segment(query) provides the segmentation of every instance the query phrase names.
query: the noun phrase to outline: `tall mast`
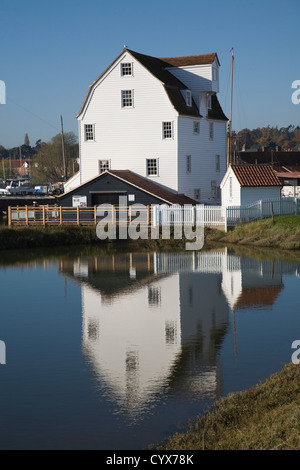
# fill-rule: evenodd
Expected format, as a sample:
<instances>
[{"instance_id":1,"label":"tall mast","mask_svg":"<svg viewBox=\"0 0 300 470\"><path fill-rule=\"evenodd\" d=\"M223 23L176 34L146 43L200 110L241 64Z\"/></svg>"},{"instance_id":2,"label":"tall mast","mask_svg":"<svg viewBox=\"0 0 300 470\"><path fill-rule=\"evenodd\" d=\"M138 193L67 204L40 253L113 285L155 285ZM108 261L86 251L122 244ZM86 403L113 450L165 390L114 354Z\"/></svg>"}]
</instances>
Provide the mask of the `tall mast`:
<instances>
[{"instance_id":1,"label":"tall mast","mask_svg":"<svg viewBox=\"0 0 300 470\"><path fill-rule=\"evenodd\" d=\"M233 48L231 48L232 57L231 70L231 90L230 109L230 118L228 123L227 138L227 169L231 162L231 137L232 113L232 109L233 89L233 73L234 59Z\"/></svg>"}]
</instances>

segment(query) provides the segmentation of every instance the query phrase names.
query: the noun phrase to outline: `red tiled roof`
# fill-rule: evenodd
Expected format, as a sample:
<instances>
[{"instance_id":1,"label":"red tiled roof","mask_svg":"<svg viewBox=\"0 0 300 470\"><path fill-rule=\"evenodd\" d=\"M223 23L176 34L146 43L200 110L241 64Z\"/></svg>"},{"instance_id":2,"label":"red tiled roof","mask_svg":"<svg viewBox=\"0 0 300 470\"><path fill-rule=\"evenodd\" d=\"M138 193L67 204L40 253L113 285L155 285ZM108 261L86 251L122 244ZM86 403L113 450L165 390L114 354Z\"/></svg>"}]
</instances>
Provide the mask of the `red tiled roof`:
<instances>
[{"instance_id":1,"label":"red tiled roof","mask_svg":"<svg viewBox=\"0 0 300 470\"><path fill-rule=\"evenodd\" d=\"M241 186L244 187L274 186L282 186L282 185L271 165L230 165Z\"/></svg>"},{"instance_id":2,"label":"red tiled roof","mask_svg":"<svg viewBox=\"0 0 300 470\"><path fill-rule=\"evenodd\" d=\"M84 187L88 185L94 181L103 178L107 173L115 177L120 179L125 182L161 200L161 204L180 205L195 205L200 203L195 200L190 198L182 194L176 193L163 187L156 183L129 170L105 170L105 171L93 178L87 181L65 193L56 197L59 199L63 198L66 194L71 194L75 192L80 188Z\"/></svg>"},{"instance_id":3,"label":"red tiled roof","mask_svg":"<svg viewBox=\"0 0 300 470\"><path fill-rule=\"evenodd\" d=\"M148 179L141 176L129 170L107 170L107 172L144 191L170 204L187 205L194 205L198 202L186 196L171 192L171 191L162 187Z\"/></svg>"},{"instance_id":4,"label":"red tiled roof","mask_svg":"<svg viewBox=\"0 0 300 470\"><path fill-rule=\"evenodd\" d=\"M256 288L258 287L252 288L244 288L236 303L235 307L240 309L252 307L265 306L272 306L275 302L282 290L282 285L275 286Z\"/></svg>"}]
</instances>

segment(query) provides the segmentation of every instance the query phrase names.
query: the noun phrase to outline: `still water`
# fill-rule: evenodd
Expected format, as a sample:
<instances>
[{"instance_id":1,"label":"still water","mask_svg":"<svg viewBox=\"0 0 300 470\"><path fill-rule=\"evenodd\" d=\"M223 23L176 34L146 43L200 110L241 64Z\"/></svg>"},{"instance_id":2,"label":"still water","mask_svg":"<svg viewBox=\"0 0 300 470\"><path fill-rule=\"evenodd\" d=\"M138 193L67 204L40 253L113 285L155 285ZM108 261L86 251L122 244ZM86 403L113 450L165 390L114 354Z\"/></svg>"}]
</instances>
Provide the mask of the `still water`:
<instances>
[{"instance_id":1,"label":"still water","mask_svg":"<svg viewBox=\"0 0 300 470\"><path fill-rule=\"evenodd\" d=\"M226 249L220 251L173 253L133 253L105 255L98 252L46 255L33 259L0 259L1 310L0 319L0 339L6 345L6 364L0 365L0 449L103 449L108 450L143 449L160 442L167 436L184 429L188 420L200 414L219 397L254 386L291 361L293 341L300 338L299 286L300 263L263 259L238 255Z\"/></svg>"}]
</instances>

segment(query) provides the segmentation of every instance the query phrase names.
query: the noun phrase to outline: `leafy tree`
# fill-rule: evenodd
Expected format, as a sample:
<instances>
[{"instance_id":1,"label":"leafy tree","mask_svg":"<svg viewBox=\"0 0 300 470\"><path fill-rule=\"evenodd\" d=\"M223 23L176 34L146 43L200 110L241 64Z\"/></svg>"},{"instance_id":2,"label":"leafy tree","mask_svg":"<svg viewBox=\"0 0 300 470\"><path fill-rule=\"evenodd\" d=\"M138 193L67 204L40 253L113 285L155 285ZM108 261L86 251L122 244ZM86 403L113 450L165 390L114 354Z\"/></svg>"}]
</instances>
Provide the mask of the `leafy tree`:
<instances>
[{"instance_id":1,"label":"leafy tree","mask_svg":"<svg viewBox=\"0 0 300 470\"><path fill-rule=\"evenodd\" d=\"M31 180L33 184L52 183L64 181L66 177L72 176L74 169L74 164L77 160L79 152L78 149L77 138L73 132L64 133L64 140L65 168L64 165L62 147L62 135L60 134L53 137L50 142L47 143L39 141L39 145L37 149L37 152L33 159L31 167ZM66 175L64 174L66 168Z\"/></svg>"},{"instance_id":2,"label":"leafy tree","mask_svg":"<svg viewBox=\"0 0 300 470\"><path fill-rule=\"evenodd\" d=\"M30 145L30 143L29 138L27 132L25 135L24 141L24 145L27 147L31 146Z\"/></svg>"}]
</instances>

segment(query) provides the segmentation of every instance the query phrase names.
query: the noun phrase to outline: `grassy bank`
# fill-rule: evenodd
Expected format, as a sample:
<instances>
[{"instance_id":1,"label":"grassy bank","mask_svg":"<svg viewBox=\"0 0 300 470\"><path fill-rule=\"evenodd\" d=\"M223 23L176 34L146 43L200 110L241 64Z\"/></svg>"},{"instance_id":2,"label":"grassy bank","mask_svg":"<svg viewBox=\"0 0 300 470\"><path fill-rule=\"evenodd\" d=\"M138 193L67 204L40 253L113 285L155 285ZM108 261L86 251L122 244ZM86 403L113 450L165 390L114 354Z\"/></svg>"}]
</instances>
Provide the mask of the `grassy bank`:
<instances>
[{"instance_id":1,"label":"grassy bank","mask_svg":"<svg viewBox=\"0 0 300 470\"><path fill-rule=\"evenodd\" d=\"M237 226L232 230L226 233L218 230L207 230L207 241L214 242L219 242L228 244L249 245L259 247L278 248L284 250L300 250L300 215L293 216L283 216L272 218L263 219L247 224L241 226Z\"/></svg>"},{"instance_id":2,"label":"grassy bank","mask_svg":"<svg viewBox=\"0 0 300 470\"><path fill-rule=\"evenodd\" d=\"M157 449L164 450L300 450L300 365L291 364L285 366L282 371L273 375L263 383L243 392L235 393L219 400L214 407L201 417L190 423L188 431L184 433L177 433Z\"/></svg>"},{"instance_id":3,"label":"grassy bank","mask_svg":"<svg viewBox=\"0 0 300 470\"><path fill-rule=\"evenodd\" d=\"M25 249L49 247L98 245L106 248L107 250L116 249L120 250L125 249L136 249L155 250L164 249L165 251L172 250L185 250L186 239L178 240L174 240L172 236L170 240L163 240L161 237L155 241L151 239L150 232L148 239L128 240L111 239L101 240L97 237L95 227L72 226L52 227L41 227L18 228L9 228L3 227L0 231L0 250Z\"/></svg>"},{"instance_id":4,"label":"grassy bank","mask_svg":"<svg viewBox=\"0 0 300 470\"><path fill-rule=\"evenodd\" d=\"M79 245L100 245L108 247L116 246L119 249L125 248L130 249L158 249L171 250L178 249L184 250L187 239L175 240L172 237L172 228L171 230L171 240L152 240L150 232L147 240L140 239L136 240L111 240L109 239L102 241L97 238L95 227L62 226L64 227L49 227L9 228L3 227L0 231L0 249L34 248ZM228 244L239 246L265 247L269 248L285 250L300 250L300 215L296 216L285 216L259 220L242 226L238 226L226 233L222 231L214 229L205 228L205 247L218 243L223 245Z\"/></svg>"}]
</instances>

